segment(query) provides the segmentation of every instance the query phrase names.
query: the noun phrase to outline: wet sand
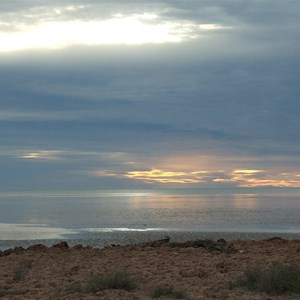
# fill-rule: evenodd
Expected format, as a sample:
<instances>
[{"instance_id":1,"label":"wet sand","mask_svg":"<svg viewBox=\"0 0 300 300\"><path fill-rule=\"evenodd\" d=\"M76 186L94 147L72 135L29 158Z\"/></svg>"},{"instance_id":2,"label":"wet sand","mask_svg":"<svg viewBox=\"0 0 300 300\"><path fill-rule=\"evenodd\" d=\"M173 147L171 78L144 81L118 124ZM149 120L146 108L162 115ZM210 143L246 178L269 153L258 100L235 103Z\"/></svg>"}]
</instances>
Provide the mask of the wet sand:
<instances>
[{"instance_id":1,"label":"wet sand","mask_svg":"<svg viewBox=\"0 0 300 300\"><path fill-rule=\"evenodd\" d=\"M245 269L252 266L263 266L267 267L277 263L300 266L300 240L287 240L278 238L267 240L249 240L209 242L200 241L191 243L153 242L135 245L108 247L100 249L96 248L79 246L69 247L67 243L60 243L51 247L40 245L32 246L26 249L18 248L0 253L0 291L7 291L12 294L2 297L1 299L131 299L150 299L149 292L152 287L161 285L186 291L189 299L298 299L293 296L275 296L238 289L229 290L228 284L235 279L241 277ZM87 293L70 293L65 290L73 284L78 282L85 285L91 274L105 274L117 271L126 271L135 279L137 286L135 290L129 292L121 290L105 290L95 294ZM16 295L16 291L22 292L22 295Z\"/></svg>"}]
</instances>

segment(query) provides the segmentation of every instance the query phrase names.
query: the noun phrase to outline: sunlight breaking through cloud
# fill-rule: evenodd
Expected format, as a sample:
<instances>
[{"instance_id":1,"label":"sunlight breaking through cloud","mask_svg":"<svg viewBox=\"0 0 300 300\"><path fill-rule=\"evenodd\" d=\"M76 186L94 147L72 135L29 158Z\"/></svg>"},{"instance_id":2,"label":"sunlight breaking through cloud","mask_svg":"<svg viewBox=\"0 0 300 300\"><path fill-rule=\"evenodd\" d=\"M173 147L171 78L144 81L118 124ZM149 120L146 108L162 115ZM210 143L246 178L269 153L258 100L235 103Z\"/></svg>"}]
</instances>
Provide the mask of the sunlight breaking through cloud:
<instances>
[{"instance_id":1,"label":"sunlight breaking through cloud","mask_svg":"<svg viewBox=\"0 0 300 300\"><path fill-rule=\"evenodd\" d=\"M169 171L157 169L152 169L145 171L138 171L118 172L110 170L99 170L86 172L89 175L103 177L107 177L124 178L141 181L151 184L155 183L168 184L176 183L181 184L218 184L228 184L232 186L243 187L265 187L269 186L278 187L300 187L300 181L297 174L290 173L283 178L283 176L279 174L275 174L271 172L267 172L262 170L243 170L221 171L192 171L187 172L183 171Z\"/></svg>"},{"instance_id":2,"label":"sunlight breaking through cloud","mask_svg":"<svg viewBox=\"0 0 300 300\"><path fill-rule=\"evenodd\" d=\"M148 184L161 184L163 185L174 184L198 187L203 186L212 186L253 187L300 187L300 176L299 171L290 172L270 170L240 168L232 169L226 168L222 170L218 169L192 169L189 163L185 170L182 165L180 168L169 167L155 168L141 167L141 164L134 156L124 152L96 152L74 151L44 150L15 150L15 153L9 153L4 149L1 154L7 156L12 156L19 159L47 161L84 161L94 159L100 164L106 163L115 165L115 167L110 169L74 170L70 173L77 175L102 177L107 177L132 181L141 182Z\"/></svg>"},{"instance_id":3,"label":"sunlight breaking through cloud","mask_svg":"<svg viewBox=\"0 0 300 300\"><path fill-rule=\"evenodd\" d=\"M199 24L184 20L172 20L162 19L159 15L148 12L137 14L131 14L114 13L110 18L101 16L88 19L84 19L76 15L70 14L85 8L85 6L67 6L54 8L48 10L40 8L36 11L30 11L22 15L22 21L14 21L20 19L16 16L10 16L15 20L8 22L2 21L0 24L0 52L5 52L35 49L59 49L74 45L85 45L89 46L102 45L132 45L149 44L178 43L197 38L204 32L229 28L220 24Z\"/></svg>"},{"instance_id":4,"label":"sunlight breaking through cloud","mask_svg":"<svg viewBox=\"0 0 300 300\"><path fill-rule=\"evenodd\" d=\"M173 183L192 184L203 182L203 176L206 172L201 171L191 172L184 172L166 171L158 169L152 169L148 171L131 171L123 173L116 172L107 170L102 170L92 171L90 174L98 176L106 176L120 178L125 178L142 181L146 183L164 183L162 184Z\"/></svg>"},{"instance_id":5,"label":"sunlight breaking through cloud","mask_svg":"<svg viewBox=\"0 0 300 300\"><path fill-rule=\"evenodd\" d=\"M297 175L292 173L286 173L276 174L262 170L234 170L228 178L217 178L212 181L218 183L234 183L240 187L266 187L270 186L277 187L300 187L300 180L297 180Z\"/></svg>"},{"instance_id":6,"label":"sunlight breaking through cloud","mask_svg":"<svg viewBox=\"0 0 300 300\"><path fill-rule=\"evenodd\" d=\"M198 183L202 181L202 177L197 174L200 172L193 173L187 172L183 172L165 171L157 169L153 169L149 171L136 171L128 172L125 176L125 177L138 180L142 180L149 183L157 182L160 183Z\"/></svg>"}]
</instances>

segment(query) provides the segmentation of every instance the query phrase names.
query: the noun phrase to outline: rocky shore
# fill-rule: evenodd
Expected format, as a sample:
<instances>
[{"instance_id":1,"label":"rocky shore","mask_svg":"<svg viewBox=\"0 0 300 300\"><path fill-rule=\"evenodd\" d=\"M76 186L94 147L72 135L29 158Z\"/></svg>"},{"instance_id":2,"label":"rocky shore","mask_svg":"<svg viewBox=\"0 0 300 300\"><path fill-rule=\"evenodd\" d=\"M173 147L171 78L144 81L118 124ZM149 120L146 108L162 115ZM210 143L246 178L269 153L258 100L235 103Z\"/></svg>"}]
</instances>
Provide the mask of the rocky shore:
<instances>
[{"instance_id":1,"label":"rocky shore","mask_svg":"<svg viewBox=\"0 0 300 300\"><path fill-rule=\"evenodd\" d=\"M287 240L280 238L272 238L258 241L241 240L228 242L222 238L217 241L207 240L200 240L176 243L167 239L136 245L122 246L114 245L101 249L78 245L70 247L65 241L50 247L40 244L34 245L27 248L17 247L0 252L0 299L129 299L151 299L149 293L153 288L160 286L184 291L187 299L298 299L294 295L273 296L262 293L248 291L244 289L229 289L229 283L243 276L245 270L250 267L257 266L267 267L278 263L288 265L300 265L300 240ZM94 293L76 290L71 288L80 285L84 286L92 274L107 274L113 272L126 272L136 282L136 287L130 291L115 289L108 289Z\"/></svg>"}]
</instances>

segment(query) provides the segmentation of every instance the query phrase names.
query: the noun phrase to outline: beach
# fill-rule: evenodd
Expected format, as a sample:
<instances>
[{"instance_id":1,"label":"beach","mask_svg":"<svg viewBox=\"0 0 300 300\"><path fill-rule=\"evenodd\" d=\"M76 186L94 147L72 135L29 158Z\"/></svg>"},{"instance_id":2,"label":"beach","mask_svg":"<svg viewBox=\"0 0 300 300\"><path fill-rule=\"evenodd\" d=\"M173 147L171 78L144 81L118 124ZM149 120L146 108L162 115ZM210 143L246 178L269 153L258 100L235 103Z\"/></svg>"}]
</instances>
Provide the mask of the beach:
<instances>
[{"instance_id":1,"label":"beach","mask_svg":"<svg viewBox=\"0 0 300 300\"><path fill-rule=\"evenodd\" d=\"M194 190L121 191L43 192L0 193L1 210L0 215L0 291L1 299L133 299L152 299L150 295L153 288L162 288L185 293L185 299L297 299L292 295L274 296L259 292L251 292L241 288L230 289L230 284L242 276L247 268L259 266L265 268L280 264L291 266L300 266L300 190L258 189ZM93 291L86 289L92 277L124 273L135 282L135 287L130 291L109 288L99 291Z\"/></svg>"},{"instance_id":2,"label":"beach","mask_svg":"<svg viewBox=\"0 0 300 300\"><path fill-rule=\"evenodd\" d=\"M125 246L112 245L101 249L88 246L77 245L71 247L64 241L50 247L38 244L25 248L20 247L0 252L0 290L8 294L1 299L151 299L149 293L154 287L162 286L186 292L186 299L297 299L296 296L290 295L274 296L263 293L248 291L242 288L229 289L230 283L243 276L245 270L250 267L260 266L266 268L278 263L291 266L300 265L300 239L289 240L276 237L262 240L238 240L228 241L221 239L216 241L210 240L201 240L190 242L176 242L164 240ZM85 286L92 274L106 275L113 272L125 272L136 282L136 287L131 291L116 289L108 289L94 293L83 291L77 293L73 286L79 285Z\"/></svg>"}]
</instances>

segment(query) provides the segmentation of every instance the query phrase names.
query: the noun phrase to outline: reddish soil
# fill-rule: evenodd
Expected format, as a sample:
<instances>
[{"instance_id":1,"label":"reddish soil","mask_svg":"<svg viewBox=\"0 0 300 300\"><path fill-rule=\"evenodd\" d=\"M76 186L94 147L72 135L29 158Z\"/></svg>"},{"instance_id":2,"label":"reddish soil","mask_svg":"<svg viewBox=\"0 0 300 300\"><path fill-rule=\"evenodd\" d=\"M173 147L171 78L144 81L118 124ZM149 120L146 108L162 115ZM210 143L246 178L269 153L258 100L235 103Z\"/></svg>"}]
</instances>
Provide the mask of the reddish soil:
<instances>
[{"instance_id":1,"label":"reddish soil","mask_svg":"<svg viewBox=\"0 0 300 300\"><path fill-rule=\"evenodd\" d=\"M0 291L10 291L10 295L4 296L0 299L133 299L150 299L149 292L151 288L160 285L177 288L186 291L190 299L298 299L294 295L272 296L263 293L251 292L241 289L228 289L228 283L242 276L245 269L252 266L260 266L267 267L277 263L300 266L300 240L284 240L275 238L270 240L252 241L241 241L210 243L195 243L174 244L166 242L157 242L134 246L113 247L102 249L77 246L70 248L65 242L49 248L41 245L32 246L27 249L17 248L11 251L0 252ZM65 291L73 283L80 282L83 286L93 273L105 274L116 271L126 271L136 280L137 286L135 290L129 292L121 290L105 290L95 294L79 293L69 293ZM23 295L15 295L16 291L21 291Z\"/></svg>"}]
</instances>

